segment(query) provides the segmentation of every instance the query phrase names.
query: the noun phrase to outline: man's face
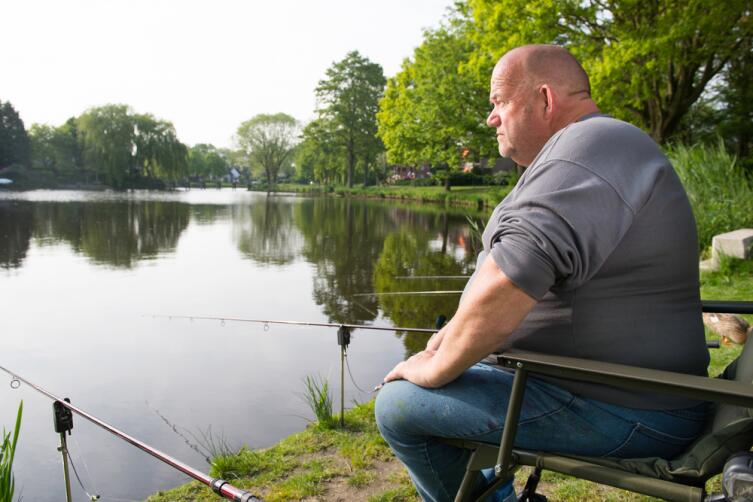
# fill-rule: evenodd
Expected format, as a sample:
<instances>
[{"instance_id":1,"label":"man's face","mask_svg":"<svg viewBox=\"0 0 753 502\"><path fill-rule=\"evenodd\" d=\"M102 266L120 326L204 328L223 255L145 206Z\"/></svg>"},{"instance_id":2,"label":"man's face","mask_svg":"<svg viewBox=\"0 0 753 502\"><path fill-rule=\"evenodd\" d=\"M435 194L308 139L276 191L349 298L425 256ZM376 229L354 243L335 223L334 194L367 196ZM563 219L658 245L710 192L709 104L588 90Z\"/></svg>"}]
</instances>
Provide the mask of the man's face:
<instances>
[{"instance_id":1,"label":"man's face","mask_svg":"<svg viewBox=\"0 0 753 502\"><path fill-rule=\"evenodd\" d=\"M499 147L499 151L502 156L511 158L517 163L523 166L528 166L534 159L548 138L541 140L545 135L545 123L538 117L539 113L534 100L535 94L533 89L521 82L516 82L506 77L506 70L505 65L501 63L496 66L491 79L490 102L494 106L487 119L487 125L496 129L496 134Z\"/></svg>"}]
</instances>

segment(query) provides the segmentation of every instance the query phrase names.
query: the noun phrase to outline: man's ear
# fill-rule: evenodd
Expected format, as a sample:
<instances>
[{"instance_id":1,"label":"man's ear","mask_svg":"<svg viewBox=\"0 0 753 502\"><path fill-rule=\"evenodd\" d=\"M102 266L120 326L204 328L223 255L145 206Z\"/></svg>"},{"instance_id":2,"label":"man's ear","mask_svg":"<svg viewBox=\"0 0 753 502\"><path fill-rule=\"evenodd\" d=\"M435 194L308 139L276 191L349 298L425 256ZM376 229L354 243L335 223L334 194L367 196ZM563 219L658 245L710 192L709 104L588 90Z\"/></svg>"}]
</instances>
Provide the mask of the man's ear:
<instances>
[{"instance_id":1,"label":"man's ear","mask_svg":"<svg viewBox=\"0 0 753 502\"><path fill-rule=\"evenodd\" d=\"M539 89L540 96L538 97L543 101L544 107L544 112L547 117L551 117L554 110L555 104L555 97L551 87L547 84L543 84Z\"/></svg>"}]
</instances>

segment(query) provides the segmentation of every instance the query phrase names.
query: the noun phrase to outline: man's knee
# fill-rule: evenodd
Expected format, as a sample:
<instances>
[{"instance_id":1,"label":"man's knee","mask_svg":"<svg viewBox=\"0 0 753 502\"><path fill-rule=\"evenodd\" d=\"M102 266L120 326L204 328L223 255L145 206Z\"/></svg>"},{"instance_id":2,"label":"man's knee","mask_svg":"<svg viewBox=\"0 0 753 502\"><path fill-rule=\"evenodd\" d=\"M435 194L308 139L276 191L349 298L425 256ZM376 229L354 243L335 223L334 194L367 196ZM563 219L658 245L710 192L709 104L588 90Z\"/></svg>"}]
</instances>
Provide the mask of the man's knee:
<instances>
[{"instance_id":1,"label":"man's knee","mask_svg":"<svg viewBox=\"0 0 753 502\"><path fill-rule=\"evenodd\" d=\"M385 435L385 430L392 432L399 432L401 428L401 424L405 424L409 423L411 397L413 384L402 380L397 380L384 385L377 396L375 406L375 416L377 425L383 436Z\"/></svg>"}]
</instances>

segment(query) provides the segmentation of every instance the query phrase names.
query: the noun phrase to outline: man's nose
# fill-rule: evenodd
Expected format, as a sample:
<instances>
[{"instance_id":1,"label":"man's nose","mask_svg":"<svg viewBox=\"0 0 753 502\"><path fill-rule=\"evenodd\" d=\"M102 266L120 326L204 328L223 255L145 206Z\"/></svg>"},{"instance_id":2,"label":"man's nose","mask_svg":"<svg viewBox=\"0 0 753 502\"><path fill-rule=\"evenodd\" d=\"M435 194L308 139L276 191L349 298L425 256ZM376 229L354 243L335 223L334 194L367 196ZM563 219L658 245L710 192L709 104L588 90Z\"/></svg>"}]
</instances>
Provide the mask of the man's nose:
<instances>
[{"instance_id":1,"label":"man's nose","mask_svg":"<svg viewBox=\"0 0 753 502\"><path fill-rule=\"evenodd\" d=\"M486 122L487 126L496 128L499 124L499 118L497 114L496 114L494 110L492 110L489 114L486 120Z\"/></svg>"}]
</instances>

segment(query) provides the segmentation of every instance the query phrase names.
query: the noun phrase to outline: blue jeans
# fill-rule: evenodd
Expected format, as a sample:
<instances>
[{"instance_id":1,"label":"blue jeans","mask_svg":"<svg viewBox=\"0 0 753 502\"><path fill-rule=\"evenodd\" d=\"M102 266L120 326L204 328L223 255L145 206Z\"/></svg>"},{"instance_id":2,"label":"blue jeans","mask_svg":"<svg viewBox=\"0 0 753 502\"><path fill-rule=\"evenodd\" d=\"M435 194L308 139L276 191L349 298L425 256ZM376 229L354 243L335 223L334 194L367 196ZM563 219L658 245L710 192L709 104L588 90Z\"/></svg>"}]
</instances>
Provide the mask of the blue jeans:
<instances>
[{"instance_id":1,"label":"blue jeans","mask_svg":"<svg viewBox=\"0 0 753 502\"><path fill-rule=\"evenodd\" d=\"M436 437L463 438L499 444L514 374L492 366L477 363L454 381L439 389L422 388L404 380L390 382L381 389L376 401L376 419L380 432L400 460L405 464L420 495L426 501L452 501L459 487L470 455L469 450L438 443ZM680 410L644 410L627 408L578 396L534 377L528 377L527 384L514 446L525 449L580 455L631 458L650 456L672 458L682 452L702 431L711 410L707 403Z\"/></svg>"}]
</instances>

